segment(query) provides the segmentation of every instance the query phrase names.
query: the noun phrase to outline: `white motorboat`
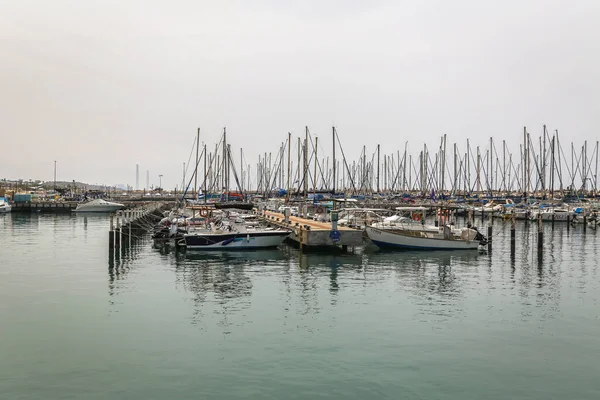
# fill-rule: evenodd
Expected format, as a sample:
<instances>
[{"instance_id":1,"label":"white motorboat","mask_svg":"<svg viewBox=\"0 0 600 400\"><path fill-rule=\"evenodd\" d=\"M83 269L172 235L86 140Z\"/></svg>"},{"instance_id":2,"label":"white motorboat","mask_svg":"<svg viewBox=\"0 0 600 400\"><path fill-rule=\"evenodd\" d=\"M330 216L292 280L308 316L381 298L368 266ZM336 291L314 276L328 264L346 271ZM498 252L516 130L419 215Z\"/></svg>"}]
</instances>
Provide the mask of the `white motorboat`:
<instances>
[{"instance_id":1,"label":"white motorboat","mask_svg":"<svg viewBox=\"0 0 600 400\"><path fill-rule=\"evenodd\" d=\"M566 223L569 219L573 219L574 213L566 208L560 207L545 207L537 210L533 210L530 215L530 220L535 222L538 218L538 216L541 216L542 221L548 222L553 220L557 222L561 221Z\"/></svg>"},{"instance_id":2,"label":"white motorboat","mask_svg":"<svg viewBox=\"0 0 600 400\"><path fill-rule=\"evenodd\" d=\"M477 249L482 245L487 244L486 239L481 233L474 229L468 228L462 228L458 236L451 227L446 225L440 228L440 232L434 232L413 230L380 229L373 227L367 227L366 232L370 240L379 247L384 248L412 249L419 250L454 250Z\"/></svg>"},{"instance_id":3,"label":"white motorboat","mask_svg":"<svg viewBox=\"0 0 600 400\"><path fill-rule=\"evenodd\" d=\"M114 212L121 209L125 207L124 204L113 202L108 201L101 199L96 199L83 203L78 204L75 210L77 212L98 212L103 213Z\"/></svg>"},{"instance_id":4,"label":"white motorboat","mask_svg":"<svg viewBox=\"0 0 600 400\"><path fill-rule=\"evenodd\" d=\"M0 197L0 214L8 213L11 212L12 207L8 201L5 197Z\"/></svg>"},{"instance_id":5,"label":"white motorboat","mask_svg":"<svg viewBox=\"0 0 600 400\"><path fill-rule=\"evenodd\" d=\"M184 235L185 244L187 249L196 250L226 250L255 249L276 247L280 245L291 232L277 229L254 230L245 232L232 231L230 232L218 231L210 231L189 233Z\"/></svg>"},{"instance_id":6,"label":"white motorboat","mask_svg":"<svg viewBox=\"0 0 600 400\"><path fill-rule=\"evenodd\" d=\"M183 235L183 240L181 244L185 244L186 248L192 250L226 250L259 249L277 247L290 235L291 231L277 228L271 228L260 226L254 215L242 214L229 211L221 217L210 223L203 229L189 232Z\"/></svg>"}]
</instances>

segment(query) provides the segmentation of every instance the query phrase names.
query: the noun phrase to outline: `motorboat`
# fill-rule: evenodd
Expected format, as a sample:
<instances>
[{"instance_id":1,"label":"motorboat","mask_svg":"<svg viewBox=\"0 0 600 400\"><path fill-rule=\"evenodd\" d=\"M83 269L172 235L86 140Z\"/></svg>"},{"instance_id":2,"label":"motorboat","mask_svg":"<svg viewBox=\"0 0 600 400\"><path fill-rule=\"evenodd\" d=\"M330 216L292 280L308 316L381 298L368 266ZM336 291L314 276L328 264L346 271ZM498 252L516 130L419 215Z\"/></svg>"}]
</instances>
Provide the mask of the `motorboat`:
<instances>
[{"instance_id":1,"label":"motorboat","mask_svg":"<svg viewBox=\"0 0 600 400\"><path fill-rule=\"evenodd\" d=\"M283 229L267 227L256 225L250 215L242 215L229 213L229 214L218 220L211 222L203 229L191 231L183 235L182 245L191 250L226 250L259 249L277 247L290 235L291 231Z\"/></svg>"},{"instance_id":2,"label":"motorboat","mask_svg":"<svg viewBox=\"0 0 600 400\"><path fill-rule=\"evenodd\" d=\"M77 212L99 212L103 213L114 212L121 209L125 207L124 204L113 202L108 201L101 199L96 199L83 203L78 204L75 210Z\"/></svg>"},{"instance_id":3,"label":"motorboat","mask_svg":"<svg viewBox=\"0 0 600 400\"><path fill-rule=\"evenodd\" d=\"M530 221L536 221L540 216L543 222L554 221L558 222L559 221L566 222L573 219L574 212L566 208L562 207L545 207L541 206L538 210L533 210L530 215Z\"/></svg>"},{"instance_id":4,"label":"motorboat","mask_svg":"<svg viewBox=\"0 0 600 400\"><path fill-rule=\"evenodd\" d=\"M5 197L0 197L0 214L8 213L11 212L12 207L8 201Z\"/></svg>"},{"instance_id":5,"label":"motorboat","mask_svg":"<svg viewBox=\"0 0 600 400\"><path fill-rule=\"evenodd\" d=\"M382 229L372 226L366 227L366 233L370 240L376 245L381 248L411 249L420 250L455 250L478 249L487 243L487 239L475 228L470 228L454 229L449 225L444 225L436 232L424 229L423 230L411 229L407 230L394 228L388 229Z\"/></svg>"},{"instance_id":6,"label":"motorboat","mask_svg":"<svg viewBox=\"0 0 600 400\"><path fill-rule=\"evenodd\" d=\"M255 230L244 232L232 231L228 232L222 231L216 231L196 232L184 234L185 245L187 249L196 250L228 250L251 249L256 249L277 247L290 235L290 231L275 229L265 229L263 230Z\"/></svg>"},{"instance_id":7,"label":"motorboat","mask_svg":"<svg viewBox=\"0 0 600 400\"><path fill-rule=\"evenodd\" d=\"M436 214L439 227L425 224L420 213L413 213L411 218L395 215L385 218L381 222L373 223L365 229L367 235L373 243L382 248L394 248L413 249L442 250L476 249L487 243L487 239L474 227L458 228L451 224L450 212L446 209L438 209Z\"/></svg>"}]
</instances>

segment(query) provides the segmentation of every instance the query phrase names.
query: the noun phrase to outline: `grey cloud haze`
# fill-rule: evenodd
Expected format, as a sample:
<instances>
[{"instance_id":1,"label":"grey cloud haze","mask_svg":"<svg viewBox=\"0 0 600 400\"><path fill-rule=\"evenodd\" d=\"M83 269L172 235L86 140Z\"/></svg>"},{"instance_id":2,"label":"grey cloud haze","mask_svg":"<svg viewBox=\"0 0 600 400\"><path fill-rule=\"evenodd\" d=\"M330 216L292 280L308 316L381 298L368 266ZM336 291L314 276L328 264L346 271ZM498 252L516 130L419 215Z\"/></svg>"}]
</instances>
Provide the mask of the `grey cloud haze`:
<instances>
[{"instance_id":1,"label":"grey cloud haze","mask_svg":"<svg viewBox=\"0 0 600 400\"><path fill-rule=\"evenodd\" d=\"M234 148L243 147L251 163L257 152L276 151L289 130L300 135L306 125L323 139L323 149L329 153L331 123L337 126L347 156L356 157L365 143L371 152L379 142L387 152L402 149L406 140L415 151L425 143L436 147L442 134L464 147L466 137L483 146L490 136L507 140L516 151L524 124L536 135L544 123L576 142L598 140L600 73L600 1L566 1L306 1L302 2L270 1L0 1L0 133L0 177L52 179L53 160L59 160L59 179L104 183L135 183L135 163L139 163L143 182L147 168L155 185L161 172L165 186L172 187L181 180L181 163L187 161L196 128L202 128L202 140L213 146L225 125Z\"/></svg>"}]
</instances>

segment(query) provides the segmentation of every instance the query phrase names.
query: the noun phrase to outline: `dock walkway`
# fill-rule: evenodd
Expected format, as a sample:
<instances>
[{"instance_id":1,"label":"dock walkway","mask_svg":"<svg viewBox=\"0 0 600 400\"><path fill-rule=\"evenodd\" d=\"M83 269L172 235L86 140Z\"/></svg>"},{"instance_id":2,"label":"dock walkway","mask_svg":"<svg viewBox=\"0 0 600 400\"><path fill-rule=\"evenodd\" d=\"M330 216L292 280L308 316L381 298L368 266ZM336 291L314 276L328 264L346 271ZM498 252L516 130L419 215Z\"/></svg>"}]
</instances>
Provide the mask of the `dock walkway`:
<instances>
[{"instance_id":1,"label":"dock walkway","mask_svg":"<svg viewBox=\"0 0 600 400\"><path fill-rule=\"evenodd\" d=\"M349 246L357 246L362 244L363 238L362 230L339 226L334 230L331 223L327 222L321 222L294 216L289 216L289 224L286 220L284 214L268 211L259 212L259 216L269 223L276 225L280 227L290 229L292 232L289 239L297 243L300 248L306 247L310 248L339 247L346 251Z\"/></svg>"}]
</instances>

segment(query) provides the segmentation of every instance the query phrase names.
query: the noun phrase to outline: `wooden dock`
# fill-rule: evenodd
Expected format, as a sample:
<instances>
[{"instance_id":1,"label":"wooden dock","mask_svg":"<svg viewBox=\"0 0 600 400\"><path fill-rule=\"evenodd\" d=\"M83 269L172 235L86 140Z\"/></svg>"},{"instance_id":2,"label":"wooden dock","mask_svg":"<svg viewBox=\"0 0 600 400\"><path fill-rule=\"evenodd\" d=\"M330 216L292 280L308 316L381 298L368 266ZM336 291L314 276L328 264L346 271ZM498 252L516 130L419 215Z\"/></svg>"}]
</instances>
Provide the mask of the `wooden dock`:
<instances>
[{"instance_id":1,"label":"wooden dock","mask_svg":"<svg viewBox=\"0 0 600 400\"><path fill-rule=\"evenodd\" d=\"M287 222L284 214L268 211L263 211L258 213L261 218L269 223L293 231L288 239L298 244L301 249L306 248L340 248L345 251L350 246L357 246L363 244L363 234L361 230L346 227L338 226L337 229L332 229L332 223L328 222L320 222L299 217L290 216Z\"/></svg>"}]
</instances>

